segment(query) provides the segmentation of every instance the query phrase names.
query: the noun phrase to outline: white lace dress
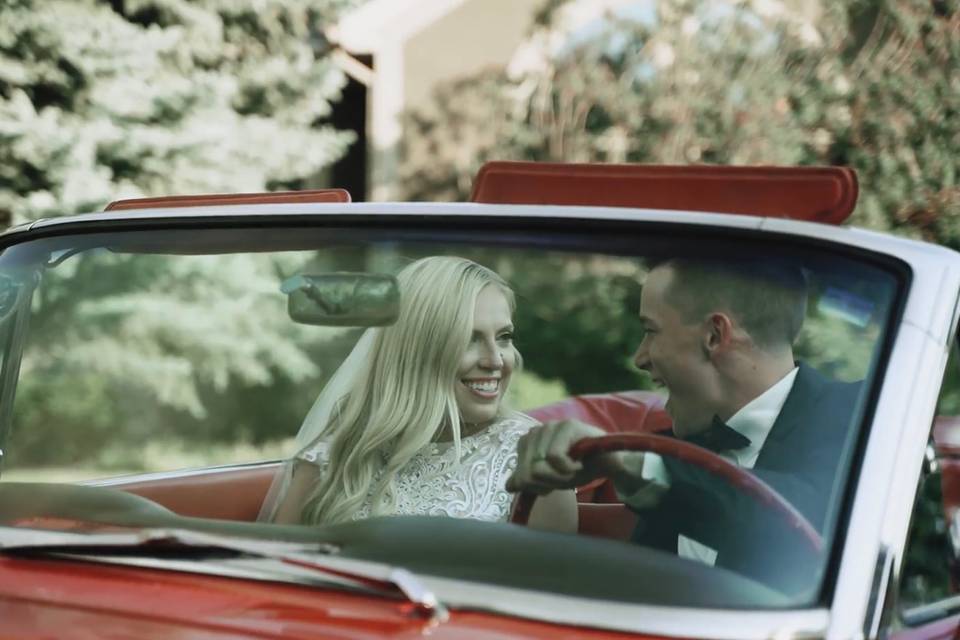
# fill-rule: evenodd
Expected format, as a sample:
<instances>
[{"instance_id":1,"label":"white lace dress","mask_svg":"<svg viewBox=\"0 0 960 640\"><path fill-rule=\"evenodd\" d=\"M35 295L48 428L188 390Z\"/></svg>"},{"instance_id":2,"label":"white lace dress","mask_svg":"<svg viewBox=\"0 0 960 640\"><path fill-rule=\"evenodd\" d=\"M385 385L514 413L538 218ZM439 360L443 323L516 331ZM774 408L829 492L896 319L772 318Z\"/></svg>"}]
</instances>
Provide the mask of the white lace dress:
<instances>
[{"instance_id":1,"label":"white lace dress","mask_svg":"<svg viewBox=\"0 0 960 640\"><path fill-rule=\"evenodd\" d=\"M505 522L508 518L513 496L504 489L505 482L517 465L517 443L520 437L539 422L524 414L514 412L496 422L482 432L462 439L459 461L452 442L430 444L420 451L398 472L394 485L396 500L394 515L417 515L446 516ZM301 459L323 467L326 462L326 446L322 443L299 454ZM354 519L370 516L370 502L364 504Z\"/></svg>"}]
</instances>

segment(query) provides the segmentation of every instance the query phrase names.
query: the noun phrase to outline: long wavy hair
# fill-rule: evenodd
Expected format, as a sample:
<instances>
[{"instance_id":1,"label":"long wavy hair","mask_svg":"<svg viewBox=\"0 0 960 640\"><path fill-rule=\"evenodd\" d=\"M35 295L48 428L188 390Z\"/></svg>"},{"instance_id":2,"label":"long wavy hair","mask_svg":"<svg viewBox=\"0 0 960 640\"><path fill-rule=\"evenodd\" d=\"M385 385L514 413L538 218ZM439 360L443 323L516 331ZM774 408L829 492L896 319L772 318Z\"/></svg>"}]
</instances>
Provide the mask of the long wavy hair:
<instances>
[{"instance_id":1,"label":"long wavy hair","mask_svg":"<svg viewBox=\"0 0 960 640\"><path fill-rule=\"evenodd\" d=\"M512 313L516 302L510 286L495 272L469 260L456 257L437 256L420 259L404 268L398 275L401 296L398 320L393 325L375 330L369 356L363 361L348 391L340 399L322 436L329 442L329 462L303 507L302 520L308 524L349 521L371 495L371 515L389 513L395 505L394 476L419 451L449 428L457 453L460 447L461 419L455 396L458 367L472 335L475 306L478 295L486 286L495 286L505 295ZM515 352L518 369L521 355Z\"/></svg>"}]
</instances>

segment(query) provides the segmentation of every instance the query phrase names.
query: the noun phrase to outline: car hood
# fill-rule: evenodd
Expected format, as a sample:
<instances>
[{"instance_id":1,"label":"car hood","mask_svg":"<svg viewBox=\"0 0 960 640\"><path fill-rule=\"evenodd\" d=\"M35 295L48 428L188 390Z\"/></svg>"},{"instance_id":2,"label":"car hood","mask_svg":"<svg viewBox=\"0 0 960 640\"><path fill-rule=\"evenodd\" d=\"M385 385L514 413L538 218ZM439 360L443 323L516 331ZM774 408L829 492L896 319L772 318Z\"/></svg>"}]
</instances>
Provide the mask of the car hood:
<instances>
[{"instance_id":1,"label":"car hood","mask_svg":"<svg viewBox=\"0 0 960 640\"><path fill-rule=\"evenodd\" d=\"M184 573L174 571L56 559L0 558L0 632L9 637L57 637L72 629L96 629L105 636L179 638L232 638L250 636L270 638L350 638L417 637L427 633L436 638L535 638L560 635L569 638L640 638L613 632L565 627L478 612L453 611L447 621L435 622L421 615L406 601L312 587Z\"/></svg>"}]
</instances>

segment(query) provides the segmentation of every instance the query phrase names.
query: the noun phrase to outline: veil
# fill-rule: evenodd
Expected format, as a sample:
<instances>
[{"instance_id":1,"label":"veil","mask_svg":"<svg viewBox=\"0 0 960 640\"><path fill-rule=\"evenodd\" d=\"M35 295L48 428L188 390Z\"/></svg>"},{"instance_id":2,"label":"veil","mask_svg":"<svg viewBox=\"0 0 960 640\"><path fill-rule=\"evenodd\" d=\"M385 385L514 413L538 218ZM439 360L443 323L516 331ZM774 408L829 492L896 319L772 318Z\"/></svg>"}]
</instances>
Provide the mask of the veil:
<instances>
[{"instance_id":1,"label":"veil","mask_svg":"<svg viewBox=\"0 0 960 640\"><path fill-rule=\"evenodd\" d=\"M327 433L331 418L340 406L342 401L350 391L363 367L369 364L374 342L378 332L377 328L370 328L363 333L350 353L324 387L306 416L295 439L296 451L293 457L284 461L282 467L275 476L261 506L257 521L273 521L276 512L289 487L294 466L300 458L312 462L326 454L327 439L333 434Z\"/></svg>"},{"instance_id":2,"label":"veil","mask_svg":"<svg viewBox=\"0 0 960 640\"><path fill-rule=\"evenodd\" d=\"M358 374L365 364L369 364L373 345L378 329L373 328L365 330L350 353L324 387L317 399L307 414L295 440L298 453L310 448L324 435L332 416L355 383Z\"/></svg>"}]
</instances>

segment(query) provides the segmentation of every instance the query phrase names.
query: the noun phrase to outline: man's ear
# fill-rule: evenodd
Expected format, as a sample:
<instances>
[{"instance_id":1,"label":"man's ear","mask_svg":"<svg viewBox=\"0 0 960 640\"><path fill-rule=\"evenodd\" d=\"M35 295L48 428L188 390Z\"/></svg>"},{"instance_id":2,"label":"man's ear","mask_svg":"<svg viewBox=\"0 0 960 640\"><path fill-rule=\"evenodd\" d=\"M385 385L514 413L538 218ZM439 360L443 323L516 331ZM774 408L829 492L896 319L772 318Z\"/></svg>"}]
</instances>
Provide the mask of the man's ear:
<instances>
[{"instance_id":1,"label":"man's ear","mask_svg":"<svg viewBox=\"0 0 960 640\"><path fill-rule=\"evenodd\" d=\"M707 316L704 324L705 328L703 339L702 348L705 356L709 358L724 351L730 346L733 336L734 327L731 318L726 314L719 312L714 312Z\"/></svg>"}]
</instances>

